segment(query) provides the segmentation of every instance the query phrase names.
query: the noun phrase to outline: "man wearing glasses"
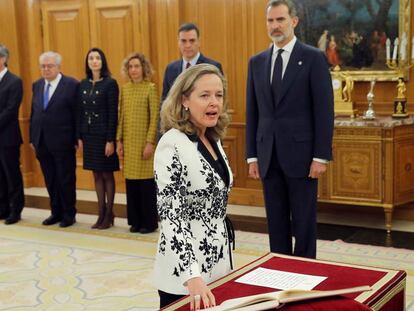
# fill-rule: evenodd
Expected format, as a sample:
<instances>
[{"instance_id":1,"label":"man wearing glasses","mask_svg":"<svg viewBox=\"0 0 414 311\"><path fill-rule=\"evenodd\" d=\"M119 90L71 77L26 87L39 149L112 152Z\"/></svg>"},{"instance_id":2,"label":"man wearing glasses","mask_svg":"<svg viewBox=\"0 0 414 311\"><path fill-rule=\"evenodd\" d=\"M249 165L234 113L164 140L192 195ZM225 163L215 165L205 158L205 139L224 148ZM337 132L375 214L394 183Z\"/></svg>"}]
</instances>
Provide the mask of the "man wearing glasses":
<instances>
[{"instance_id":1,"label":"man wearing glasses","mask_svg":"<svg viewBox=\"0 0 414 311\"><path fill-rule=\"evenodd\" d=\"M76 167L76 108L79 82L74 79L60 73L61 55L55 52L49 51L40 55L39 60L41 74L42 78L34 82L32 88L32 106L30 124L30 139L31 147L35 150L36 156L40 164L50 199L51 216L43 221L43 225L52 225L60 222L59 227L67 227L75 224L76 206L76 177L75 173Z\"/></svg>"}]
</instances>

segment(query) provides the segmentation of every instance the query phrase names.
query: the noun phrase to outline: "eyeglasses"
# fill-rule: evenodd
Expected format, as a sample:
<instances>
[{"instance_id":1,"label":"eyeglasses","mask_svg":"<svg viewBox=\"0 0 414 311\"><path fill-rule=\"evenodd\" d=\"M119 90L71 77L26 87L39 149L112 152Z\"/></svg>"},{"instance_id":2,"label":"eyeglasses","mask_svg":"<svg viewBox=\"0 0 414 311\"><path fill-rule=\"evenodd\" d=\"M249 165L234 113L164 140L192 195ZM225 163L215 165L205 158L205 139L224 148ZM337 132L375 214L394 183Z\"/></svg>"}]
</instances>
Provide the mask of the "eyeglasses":
<instances>
[{"instance_id":1,"label":"eyeglasses","mask_svg":"<svg viewBox=\"0 0 414 311\"><path fill-rule=\"evenodd\" d=\"M40 67L40 69L51 69L57 66L56 64L41 64Z\"/></svg>"}]
</instances>

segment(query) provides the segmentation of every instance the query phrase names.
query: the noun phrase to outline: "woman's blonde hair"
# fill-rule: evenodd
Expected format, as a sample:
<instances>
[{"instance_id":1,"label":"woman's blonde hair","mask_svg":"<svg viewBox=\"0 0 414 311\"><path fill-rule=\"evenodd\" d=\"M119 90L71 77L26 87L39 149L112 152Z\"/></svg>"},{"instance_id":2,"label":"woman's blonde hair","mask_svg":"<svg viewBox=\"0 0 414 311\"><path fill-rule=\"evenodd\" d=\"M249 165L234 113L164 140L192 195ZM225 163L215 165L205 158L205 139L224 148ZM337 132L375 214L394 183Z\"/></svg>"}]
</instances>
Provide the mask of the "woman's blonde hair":
<instances>
[{"instance_id":1,"label":"woman's blonde hair","mask_svg":"<svg viewBox=\"0 0 414 311\"><path fill-rule=\"evenodd\" d=\"M198 64L187 69L178 76L170 90L167 97L162 105L161 114L161 132L164 133L173 127L187 134L192 135L197 134L197 128L190 120L190 112L184 108L183 103L184 97L188 98L194 90L195 84L202 76L209 74L214 74L219 77L223 85L223 108L217 122L216 126L206 129L206 136L215 140L221 139L224 137L226 129L230 121L227 111L227 84L225 79L217 67L209 64Z\"/></svg>"},{"instance_id":2,"label":"woman's blonde hair","mask_svg":"<svg viewBox=\"0 0 414 311\"><path fill-rule=\"evenodd\" d=\"M151 64L147 59L144 54L136 52L134 52L130 54L123 60L122 65L121 72L125 78L130 79L128 71L129 62L133 59L138 59L140 62L142 67L143 77L142 77L144 81L150 81L152 78L154 72Z\"/></svg>"}]
</instances>

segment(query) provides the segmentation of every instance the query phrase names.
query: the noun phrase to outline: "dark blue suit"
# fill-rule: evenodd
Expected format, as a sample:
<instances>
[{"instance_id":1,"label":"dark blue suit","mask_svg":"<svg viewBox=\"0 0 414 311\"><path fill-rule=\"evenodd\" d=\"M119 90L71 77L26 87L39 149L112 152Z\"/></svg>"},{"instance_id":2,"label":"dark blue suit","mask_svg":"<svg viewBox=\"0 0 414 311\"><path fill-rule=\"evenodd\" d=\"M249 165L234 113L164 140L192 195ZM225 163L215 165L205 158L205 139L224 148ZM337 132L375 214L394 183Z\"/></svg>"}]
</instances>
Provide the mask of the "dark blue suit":
<instances>
[{"instance_id":1,"label":"dark blue suit","mask_svg":"<svg viewBox=\"0 0 414 311\"><path fill-rule=\"evenodd\" d=\"M263 185L269 230L271 251L307 257L316 257L316 214L317 180L308 178L311 163L313 158L332 160L333 118L333 95L331 79L325 56L317 49L296 41L283 78L281 88L274 101L270 81L271 58L273 47L251 58L249 63L247 88L246 131L246 158L257 158ZM296 244L292 253L291 235L295 236Z\"/></svg>"},{"instance_id":2,"label":"dark blue suit","mask_svg":"<svg viewBox=\"0 0 414 311\"><path fill-rule=\"evenodd\" d=\"M183 60L181 59L176 61L175 61L167 65L164 75L162 95L162 102L167 96L169 91L173 84L175 80L182 71L183 65ZM197 61L197 64L205 63L214 65L223 73L221 64L200 54L200 55Z\"/></svg>"},{"instance_id":3,"label":"dark blue suit","mask_svg":"<svg viewBox=\"0 0 414 311\"><path fill-rule=\"evenodd\" d=\"M8 70L0 82L0 219L10 217L14 217L19 218L24 204L23 183L20 168L20 145L23 143L19 126L18 115L19 109L23 95L23 91L22 80Z\"/></svg>"},{"instance_id":4,"label":"dark blue suit","mask_svg":"<svg viewBox=\"0 0 414 311\"><path fill-rule=\"evenodd\" d=\"M33 83L32 90L32 104L30 124L30 142L34 145L36 152L36 156L40 163L48 192L50 197L51 211L53 216L60 220L71 221L74 217L76 213L75 203L76 205L76 177L75 173L76 167L75 147L76 143L76 111L79 82L71 77L67 77L62 75L62 77L48 104L46 109L43 108L43 97L45 86L45 79L40 79Z\"/></svg>"}]
</instances>

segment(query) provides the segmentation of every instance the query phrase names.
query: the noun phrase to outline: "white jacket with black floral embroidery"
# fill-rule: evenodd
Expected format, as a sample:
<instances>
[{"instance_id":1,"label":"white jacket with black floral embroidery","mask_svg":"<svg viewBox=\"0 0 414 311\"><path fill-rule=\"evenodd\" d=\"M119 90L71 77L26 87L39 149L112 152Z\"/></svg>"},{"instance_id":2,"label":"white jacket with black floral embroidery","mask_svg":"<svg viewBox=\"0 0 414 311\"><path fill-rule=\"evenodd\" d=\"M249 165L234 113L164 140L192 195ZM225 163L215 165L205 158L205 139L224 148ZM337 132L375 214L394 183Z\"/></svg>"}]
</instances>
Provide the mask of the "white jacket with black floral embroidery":
<instances>
[{"instance_id":1,"label":"white jacket with black floral embroidery","mask_svg":"<svg viewBox=\"0 0 414 311\"><path fill-rule=\"evenodd\" d=\"M223 149L219 141L218 147L226 163L230 179L228 188L219 175L197 149L197 143L190 140L187 135L174 128L163 135L157 146L154 161L155 177L157 185L157 205L161 223L159 240L154 269L154 282L157 289L173 294L189 294L185 283L191 278L201 276L206 284L227 274L230 270L230 250L227 232L225 226L225 219L228 195L233 180L231 171Z\"/></svg>"}]
</instances>

